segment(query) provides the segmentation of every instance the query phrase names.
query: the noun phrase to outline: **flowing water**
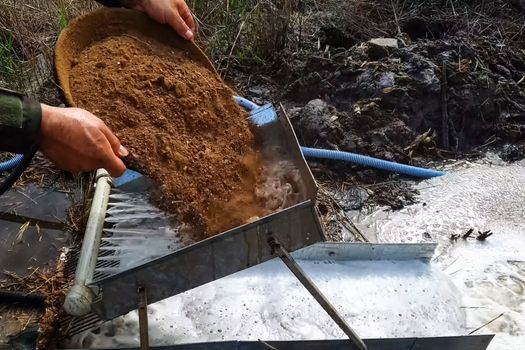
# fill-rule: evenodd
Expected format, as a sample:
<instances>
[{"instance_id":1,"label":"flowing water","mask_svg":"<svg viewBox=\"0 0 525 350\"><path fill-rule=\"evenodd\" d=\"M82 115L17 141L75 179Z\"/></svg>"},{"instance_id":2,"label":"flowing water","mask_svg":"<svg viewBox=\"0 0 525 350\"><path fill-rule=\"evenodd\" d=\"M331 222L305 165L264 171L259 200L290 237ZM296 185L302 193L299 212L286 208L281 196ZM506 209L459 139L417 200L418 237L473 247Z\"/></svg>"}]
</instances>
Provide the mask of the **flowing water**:
<instances>
[{"instance_id":1,"label":"flowing water","mask_svg":"<svg viewBox=\"0 0 525 350\"><path fill-rule=\"evenodd\" d=\"M456 163L448 167L448 175L422 182L418 186L421 194L419 203L391 213L382 209L366 215L357 214L354 218L360 228L376 236L379 242L417 242L438 241L439 247L433 262L446 273L459 291L458 298L466 315L463 333L468 333L490 321L496 319L475 333L495 333L496 337L490 346L491 350L525 349L525 161L508 165L494 156L489 156L481 161ZM451 235L464 235L471 227L474 231L468 239L450 240ZM477 240L478 232L490 230L494 233L484 241Z\"/></svg>"},{"instance_id":2,"label":"flowing water","mask_svg":"<svg viewBox=\"0 0 525 350\"><path fill-rule=\"evenodd\" d=\"M448 336L475 333L497 333L490 350L522 350L525 343L525 239L523 217L525 210L525 170L524 163L506 164L493 157L475 163L461 162L447 166L448 176L418 183L421 194L419 203L393 213L382 208L368 214L355 214L354 218L361 229L376 236L379 242L438 242L439 246L432 264L415 261L358 261L344 262L322 261L302 261L301 265L362 337ZM274 260L151 305L149 309L151 344L156 345L238 339L246 340L269 339L319 339L342 338L343 334L279 261ZM70 347L138 346L138 319L136 311L104 324L99 331L85 333L72 339ZM470 238L450 241L451 234L461 235L471 228L476 229ZM494 234L484 241L476 241L477 231L493 230ZM496 318L493 322L476 331L481 326Z\"/></svg>"},{"instance_id":3,"label":"flowing water","mask_svg":"<svg viewBox=\"0 0 525 350\"><path fill-rule=\"evenodd\" d=\"M346 338L346 337L280 261L273 260L154 304L148 307L150 344L157 345L228 340L282 340ZM348 261L344 262L324 261L300 261L301 265L318 286L356 331L363 337L436 336L462 334L462 325L465 321L464 314L456 297L457 290L440 270L420 261ZM135 311L104 324L97 332L87 332L71 340L70 347L130 347L139 345L138 315Z\"/></svg>"}]
</instances>

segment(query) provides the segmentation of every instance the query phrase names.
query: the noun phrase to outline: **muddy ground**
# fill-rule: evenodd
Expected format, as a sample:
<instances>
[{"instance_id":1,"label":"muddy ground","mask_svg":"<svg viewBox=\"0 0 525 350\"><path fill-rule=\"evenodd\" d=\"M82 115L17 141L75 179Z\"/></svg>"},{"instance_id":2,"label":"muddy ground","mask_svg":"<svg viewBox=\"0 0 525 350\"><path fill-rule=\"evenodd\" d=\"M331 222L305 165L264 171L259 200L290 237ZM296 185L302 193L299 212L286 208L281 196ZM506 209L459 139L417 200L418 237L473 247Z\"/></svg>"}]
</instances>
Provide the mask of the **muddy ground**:
<instances>
[{"instance_id":1,"label":"muddy ground","mask_svg":"<svg viewBox=\"0 0 525 350\"><path fill-rule=\"evenodd\" d=\"M451 8L448 2L420 3L405 2L404 13L388 12L385 2L376 1L377 9L371 9L368 17L359 22L358 14L345 12L344 7L357 5L345 4L338 14L328 6L311 17L316 25L301 27L303 33L300 50L286 51L264 75L257 76L241 68L232 79L240 86L246 96L260 103L271 101L284 104L302 145L359 153L393 161L423 166L450 159L477 157L489 150L495 151L505 160L512 162L525 157L525 14L517 2L497 0L488 6L479 1L459 2L460 8ZM317 180L328 185L332 199L344 210L357 209L376 204L389 206L394 210L414 201L416 193L403 177L340 162L310 162ZM386 16L377 18L377 12Z\"/></svg>"}]
</instances>

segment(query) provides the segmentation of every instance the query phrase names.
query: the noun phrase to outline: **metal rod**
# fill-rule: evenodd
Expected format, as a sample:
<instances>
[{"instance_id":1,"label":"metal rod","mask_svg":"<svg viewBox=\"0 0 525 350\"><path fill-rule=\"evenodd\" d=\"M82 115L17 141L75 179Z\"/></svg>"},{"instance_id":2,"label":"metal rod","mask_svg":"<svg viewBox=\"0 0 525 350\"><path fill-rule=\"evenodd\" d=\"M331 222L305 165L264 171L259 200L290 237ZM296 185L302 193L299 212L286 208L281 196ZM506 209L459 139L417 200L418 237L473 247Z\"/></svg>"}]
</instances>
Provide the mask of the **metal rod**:
<instances>
[{"instance_id":1,"label":"metal rod","mask_svg":"<svg viewBox=\"0 0 525 350\"><path fill-rule=\"evenodd\" d=\"M64 302L64 310L69 314L75 316L83 316L91 311L91 304L94 298L93 292L87 285L92 281L93 277L106 213L112 181L108 172L102 168L96 171L96 186L82 244L81 250L75 274L74 284L69 290Z\"/></svg>"},{"instance_id":2,"label":"metal rod","mask_svg":"<svg viewBox=\"0 0 525 350\"><path fill-rule=\"evenodd\" d=\"M39 307L45 307L46 305L45 300L46 302L46 298L43 294L37 293L28 293L17 291L12 291L0 289L0 303L23 303L28 304Z\"/></svg>"},{"instance_id":3,"label":"metal rod","mask_svg":"<svg viewBox=\"0 0 525 350\"><path fill-rule=\"evenodd\" d=\"M138 290L139 301L138 304L139 328L140 344L140 350L149 350L149 335L148 326L147 303L147 298L146 289L143 287L139 287Z\"/></svg>"},{"instance_id":4,"label":"metal rod","mask_svg":"<svg viewBox=\"0 0 525 350\"><path fill-rule=\"evenodd\" d=\"M367 347L362 340L357 334L346 322L337 311L334 307L321 292L288 252L277 240L274 236L268 238L268 242L273 251L277 254L295 276L303 285L319 304L342 330L359 350L368 350Z\"/></svg>"}]
</instances>

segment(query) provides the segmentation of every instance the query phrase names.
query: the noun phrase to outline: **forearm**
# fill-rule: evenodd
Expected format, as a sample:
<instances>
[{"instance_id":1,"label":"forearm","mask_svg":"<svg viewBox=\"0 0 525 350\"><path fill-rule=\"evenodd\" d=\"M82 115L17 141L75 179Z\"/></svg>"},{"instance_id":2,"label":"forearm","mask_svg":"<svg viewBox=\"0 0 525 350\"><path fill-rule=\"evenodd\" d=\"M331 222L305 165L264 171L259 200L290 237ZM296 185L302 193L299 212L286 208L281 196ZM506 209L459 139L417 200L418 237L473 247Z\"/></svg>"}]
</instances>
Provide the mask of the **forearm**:
<instances>
[{"instance_id":1,"label":"forearm","mask_svg":"<svg viewBox=\"0 0 525 350\"><path fill-rule=\"evenodd\" d=\"M21 95L7 90L0 89L0 151L4 151L18 153L26 153L34 144L38 143L42 116L40 104L37 102Z\"/></svg>"}]
</instances>

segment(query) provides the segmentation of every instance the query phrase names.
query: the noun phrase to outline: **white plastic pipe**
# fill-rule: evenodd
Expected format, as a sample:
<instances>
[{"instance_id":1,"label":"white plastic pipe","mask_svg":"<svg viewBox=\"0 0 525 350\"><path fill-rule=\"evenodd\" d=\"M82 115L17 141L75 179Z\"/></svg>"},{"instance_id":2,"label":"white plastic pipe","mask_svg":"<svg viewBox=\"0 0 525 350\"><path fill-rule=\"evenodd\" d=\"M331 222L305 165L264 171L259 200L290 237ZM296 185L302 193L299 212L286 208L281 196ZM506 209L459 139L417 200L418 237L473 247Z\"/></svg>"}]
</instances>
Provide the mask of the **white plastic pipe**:
<instances>
[{"instance_id":1,"label":"white plastic pipe","mask_svg":"<svg viewBox=\"0 0 525 350\"><path fill-rule=\"evenodd\" d=\"M94 296L93 291L87 286L93 279L104 222L112 184L112 180L108 172L102 168L96 171L96 185L92 203L83 241L75 275L74 284L70 289L64 301L64 310L69 314L75 316L82 316L90 312Z\"/></svg>"}]
</instances>

